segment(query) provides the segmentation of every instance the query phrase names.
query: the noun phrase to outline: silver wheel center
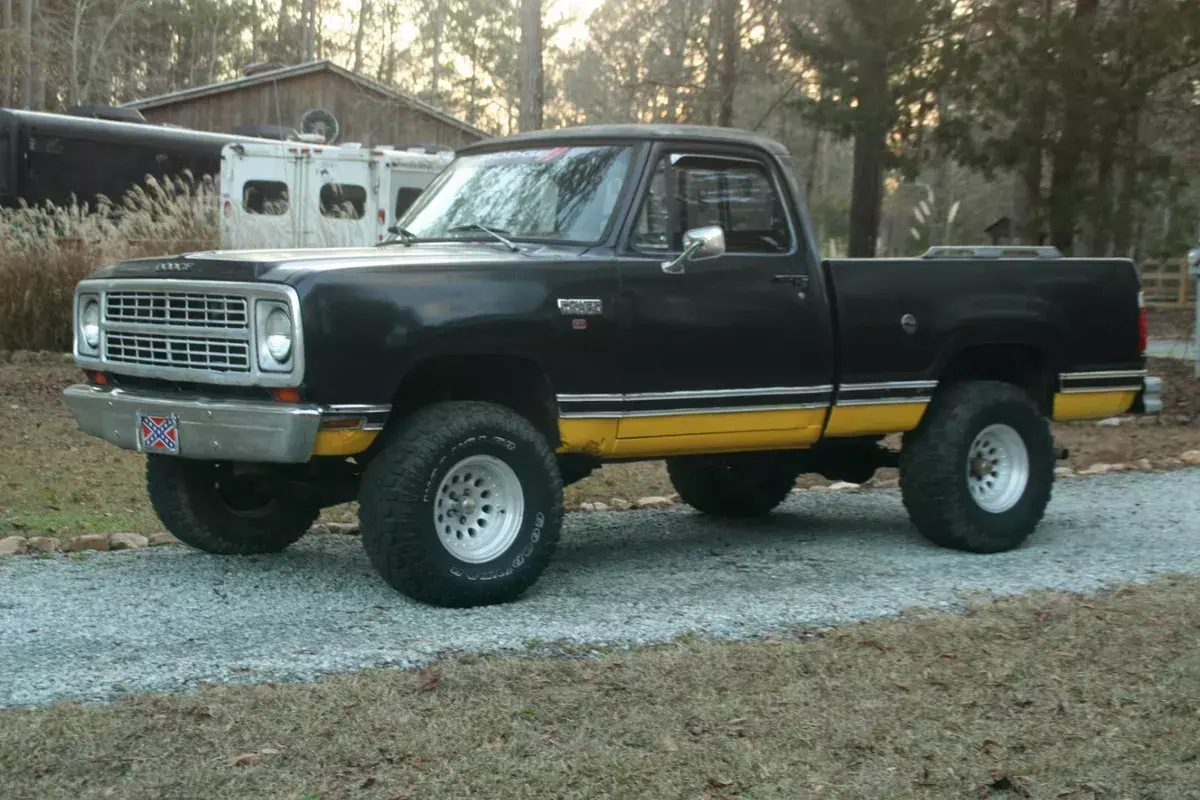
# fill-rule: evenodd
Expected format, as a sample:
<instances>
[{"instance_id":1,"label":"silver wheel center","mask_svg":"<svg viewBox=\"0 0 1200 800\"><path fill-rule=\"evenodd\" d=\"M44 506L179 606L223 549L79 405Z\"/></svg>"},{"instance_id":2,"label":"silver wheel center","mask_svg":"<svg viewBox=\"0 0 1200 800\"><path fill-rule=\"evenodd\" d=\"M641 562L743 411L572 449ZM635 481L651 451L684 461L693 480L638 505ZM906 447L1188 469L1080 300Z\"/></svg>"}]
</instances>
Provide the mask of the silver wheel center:
<instances>
[{"instance_id":1,"label":"silver wheel center","mask_svg":"<svg viewBox=\"0 0 1200 800\"><path fill-rule=\"evenodd\" d=\"M466 457L450 468L439 485L433 509L434 523L441 543L455 558L468 563L486 563L505 553L515 540L522 526L524 511L523 489L516 473L507 463L493 456L480 454Z\"/></svg>"},{"instance_id":2,"label":"silver wheel center","mask_svg":"<svg viewBox=\"0 0 1200 800\"><path fill-rule=\"evenodd\" d=\"M969 450L966 468L968 486L971 494L977 505L984 510L993 513L1001 513L1010 509L1018 503L1028 486L1030 469L1028 450L1020 434L1010 426L1002 424L994 424L983 429L975 438Z\"/></svg>"}]
</instances>

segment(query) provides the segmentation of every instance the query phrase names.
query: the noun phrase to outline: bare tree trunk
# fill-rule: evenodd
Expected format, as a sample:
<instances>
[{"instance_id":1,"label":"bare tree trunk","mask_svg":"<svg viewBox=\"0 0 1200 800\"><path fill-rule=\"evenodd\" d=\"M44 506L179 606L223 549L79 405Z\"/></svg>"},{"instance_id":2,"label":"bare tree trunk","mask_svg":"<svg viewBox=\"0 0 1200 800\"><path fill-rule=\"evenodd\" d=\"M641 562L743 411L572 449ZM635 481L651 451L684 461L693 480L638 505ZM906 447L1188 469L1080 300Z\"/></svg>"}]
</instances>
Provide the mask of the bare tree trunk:
<instances>
[{"instance_id":1,"label":"bare tree trunk","mask_svg":"<svg viewBox=\"0 0 1200 800\"><path fill-rule=\"evenodd\" d=\"M470 60L471 68L469 81L468 98L467 122L472 125L476 124L477 116L477 101L478 83L477 79L478 69L478 46L477 41L478 35L477 22L475 34L471 39L470 52Z\"/></svg>"},{"instance_id":2,"label":"bare tree trunk","mask_svg":"<svg viewBox=\"0 0 1200 800\"><path fill-rule=\"evenodd\" d=\"M432 51L431 96L434 106L438 105L441 73L441 59L444 37L444 24L445 12L443 0L437 0L434 19L434 37Z\"/></svg>"},{"instance_id":3,"label":"bare tree trunk","mask_svg":"<svg viewBox=\"0 0 1200 800\"><path fill-rule=\"evenodd\" d=\"M32 103L34 88L33 15L35 0L21 0L21 33L22 53L24 57L24 68L22 72L21 93L20 99L22 108L32 108Z\"/></svg>"},{"instance_id":4,"label":"bare tree trunk","mask_svg":"<svg viewBox=\"0 0 1200 800\"><path fill-rule=\"evenodd\" d=\"M542 35L541 0L522 0L521 14L522 22L521 93L520 97L519 130L524 131L541 129L543 121L543 94Z\"/></svg>"},{"instance_id":5,"label":"bare tree trunk","mask_svg":"<svg viewBox=\"0 0 1200 800\"><path fill-rule=\"evenodd\" d=\"M359 74L362 70L364 38L367 24L370 14L370 4L369 0L361 0L357 27L354 46L354 57L352 71Z\"/></svg>"},{"instance_id":6,"label":"bare tree trunk","mask_svg":"<svg viewBox=\"0 0 1200 800\"><path fill-rule=\"evenodd\" d=\"M1068 255L1073 252L1075 241L1075 228L1079 206L1084 195L1081 183L1080 164L1089 144L1088 139L1094 119L1091 96L1081 92L1068 91L1065 96L1063 129L1055 149L1048 206L1052 244ZM1075 0L1073 37L1068 40L1064 53L1073 72L1078 68L1090 70L1093 66L1088 45L1091 40L1091 20L1095 17L1099 0Z\"/></svg>"},{"instance_id":7,"label":"bare tree trunk","mask_svg":"<svg viewBox=\"0 0 1200 800\"><path fill-rule=\"evenodd\" d=\"M261 38L261 22L259 6L259 0L251 0L251 43L252 47L251 58L251 63L255 63L260 60Z\"/></svg>"},{"instance_id":8,"label":"bare tree trunk","mask_svg":"<svg viewBox=\"0 0 1200 800\"><path fill-rule=\"evenodd\" d=\"M7 107L12 106L13 79L16 73L16 67L11 44L15 30L13 11L13 0L0 0L0 40L2 44L0 48L0 106Z\"/></svg>"},{"instance_id":9,"label":"bare tree trunk","mask_svg":"<svg viewBox=\"0 0 1200 800\"><path fill-rule=\"evenodd\" d=\"M883 189L882 181L890 122L892 98L888 84L887 53L874 53L864 59L858 96L857 118L854 145L851 205L850 212L849 253L850 258L869 258L875 256L881 217Z\"/></svg>"},{"instance_id":10,"label":"bare tree trunk","mask_svg":"<svg viewBox=\"0 0 1200 800\"><path fill-rule=\"evenodd\" d=\"M740 40L740 27L741 7L740 0L717 0L721 18L721 34L722 54L719 73L720 99L718 125L728 127L733 125L733 110L737 63Z\"/></svg>"},{"instance_id":11,"label":"bare tree trunk","mask_svg":"<svg viewBox=\"0 0 1200 800\"><path fill-rule=\"evenodd\" d=\"M303 0L301 25L302 29L302 52L304 61L312 61L315 57L315 39L314 35L315 25L315 0Z\"/></svg>"},{"instance_id":12,"label":"bare tree trunk","mask_svg":"<svg viewBox=\"0 0 1200 800\"><path fill-rule=\"evenodd\" d=\"M718 74L719 68L720 33L720 0L714 0L709 13L709 25L707 37L707 50L705 63L703 120L705 124L711 125L714 121L719 100Z\"/></svg>"}]
</instances>

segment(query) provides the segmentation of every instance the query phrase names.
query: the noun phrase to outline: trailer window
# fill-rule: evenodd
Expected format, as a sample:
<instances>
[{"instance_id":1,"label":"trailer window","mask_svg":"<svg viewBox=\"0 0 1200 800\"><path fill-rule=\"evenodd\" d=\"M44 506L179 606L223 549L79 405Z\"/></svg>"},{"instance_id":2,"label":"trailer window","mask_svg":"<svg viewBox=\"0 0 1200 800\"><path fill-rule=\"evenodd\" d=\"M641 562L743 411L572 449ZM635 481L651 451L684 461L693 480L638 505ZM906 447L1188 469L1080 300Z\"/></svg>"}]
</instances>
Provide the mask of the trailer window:
<instances>
[{"instance_id":1,"label":"trailer window","mask_svg":"<svg viewBox=\"0 0 1200 800\"><path fill-rule=\"evenodd\" d=\"M320 189L320 200L321 214L326 217L357 220L362 218L365 214L367 193L364 187L351 184L327 183Z\"/></svg>"},{"instance_id":2,"label":"trailer window","mask_svg":"<svg viewBox=\"0 0 1200 800\"><path fill-rule=\"evenodd\" d=\"M420 195L424 189L409 187L403 187L398 190L395 207L395 219L399 220L402 216Z\"/></svg>"},{"instance_id":3,"label":"trailer window","mask_svg":"<svg viewBox=\"0 0 1200 800\"><path fill-rule=\"evenodd\" d=\"M285 183L276 181L260 181L252 180L245 183L243 189L243 207L249 214L271 215L276 216L286 214L289 208L289 199L288 188Z\"/></svg>"}]
</instances>

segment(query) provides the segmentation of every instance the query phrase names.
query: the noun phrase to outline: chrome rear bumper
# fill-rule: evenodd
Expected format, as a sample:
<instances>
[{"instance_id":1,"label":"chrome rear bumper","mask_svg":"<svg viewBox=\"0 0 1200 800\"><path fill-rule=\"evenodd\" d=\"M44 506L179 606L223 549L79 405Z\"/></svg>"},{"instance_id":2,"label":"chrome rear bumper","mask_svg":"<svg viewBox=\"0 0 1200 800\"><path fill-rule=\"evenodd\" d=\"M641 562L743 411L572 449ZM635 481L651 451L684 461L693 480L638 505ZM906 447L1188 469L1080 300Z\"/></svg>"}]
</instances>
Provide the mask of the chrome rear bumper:
<instances>
[{"instance_id":1,"label":"chrome rear bumper","mask_svg":"<svg viewBox=\"0 0 1200 800\"><path fill-rule=\"evenodd\" d=\"M173 415L178 424L178 456L191 459L281 463L303 463L312 457L322 419L322 410L320 406L235 400L218 400L193 396L132 391L116 388L76 384L64 390L64 399L82 431L125 449L139 452L143 450L138 432L138 412L164 416Z\"/></svg>"},{"instance_id":2,"label":"chrome rear bumper","mask_svg":"<svg viewBox=\"0 0 1200 800\"><path fill-rule=\"evenodd\" d=\"M1157 377L1148 376L1143 379L1143 387L1138 394L1131 410L1136 413L1153 414L1162 413L1162 379Z\"/></svg>"}]
</instances>

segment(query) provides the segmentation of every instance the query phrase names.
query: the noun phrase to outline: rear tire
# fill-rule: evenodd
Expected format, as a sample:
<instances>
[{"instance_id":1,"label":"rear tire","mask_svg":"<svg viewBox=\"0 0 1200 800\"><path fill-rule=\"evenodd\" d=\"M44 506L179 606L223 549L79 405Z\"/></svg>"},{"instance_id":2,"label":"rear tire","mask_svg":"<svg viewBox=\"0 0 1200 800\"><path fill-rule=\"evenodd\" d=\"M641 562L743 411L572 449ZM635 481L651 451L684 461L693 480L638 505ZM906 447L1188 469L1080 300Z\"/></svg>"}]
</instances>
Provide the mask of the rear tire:
<instances>
[{"instance_id":1,"label":"rear tire","mask_svg":"<svg viewBox=\"0 0 1200 800\"><path fill-rule=\"evenodd\" d=\"M360 489L360 529L364 547L374 567L391 586L417 601L443 607L472 607L514 601L533 585L549 562L558 539L563 516L562 483L555 457L545 437L520 415L506 407L484 402L446 402L423 408L401 423L366 469Z\"/></svg>"},{"instance_id":2,"label":"rear tire","mask_svg":"<svg viewBox=\"0 0 1200 800\"><path fill-rule=\"evenodd\" d=\"M1028 393L1012 384L993 381L975 381L949 387L936 396L919 428L905 435L900 460L900 483L903 501L913 523L926 538L943 547L979 553L994 553L1013 549L1021 545L1041 521L1053 490L1055 457L1050 425Z\"/></svg>"},{"instance_id":3,"label":"rear tire","mask_svg":"<svg viewBox=\"0 0 1200 800\"><path fill-rule=\"evenodd\" d=\"M320 513L320 507L299 490L277 481L268 475L237 475L230 464L177 458L172 456L148 455L146 466L147 489L152 506L168 531L182 542L205 552L229 555L244 555L281 552L304 535Z\"/></svg>"},{"instance_id":4,"label":"rear tire","mask_svg":"<svg viewBox=\"0 0 1200 800\"><path fill-rule=\"evenodd\" d=\"M800 465L792 453L737 453L724 455L701 455L669 457L666 462L669 478L683 502L704 513L725 518L753 518L769 514L786 498L795 484Z\"/></svg>"}]
</instances>

